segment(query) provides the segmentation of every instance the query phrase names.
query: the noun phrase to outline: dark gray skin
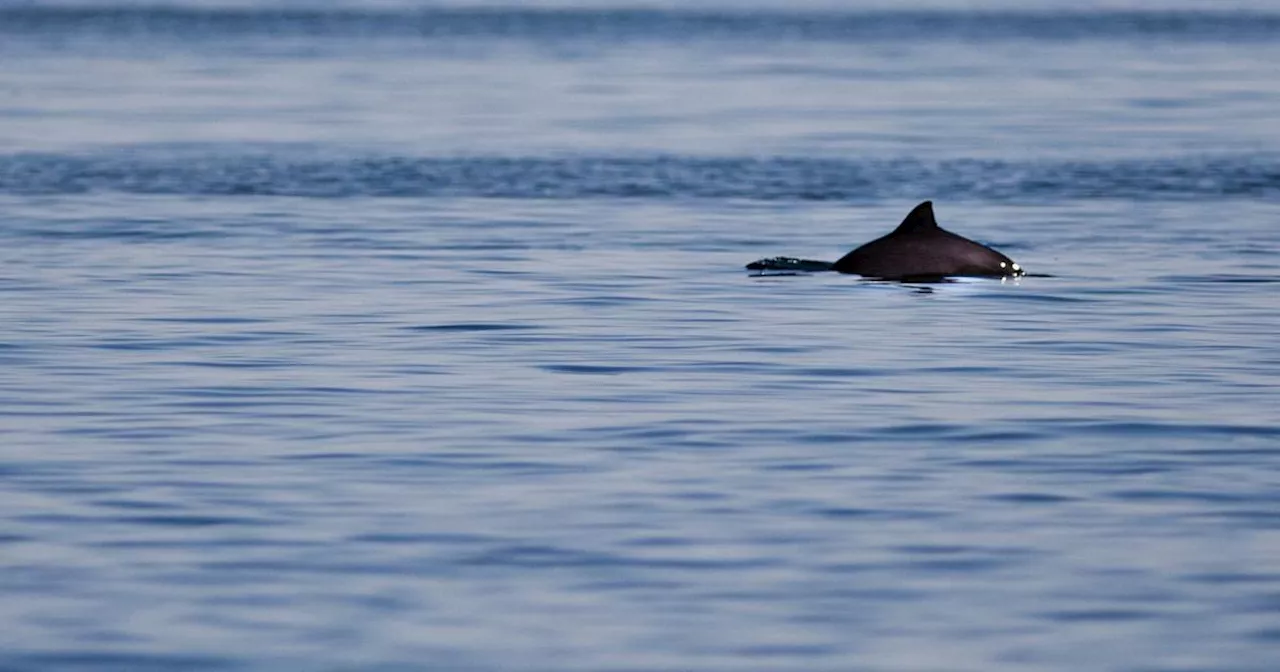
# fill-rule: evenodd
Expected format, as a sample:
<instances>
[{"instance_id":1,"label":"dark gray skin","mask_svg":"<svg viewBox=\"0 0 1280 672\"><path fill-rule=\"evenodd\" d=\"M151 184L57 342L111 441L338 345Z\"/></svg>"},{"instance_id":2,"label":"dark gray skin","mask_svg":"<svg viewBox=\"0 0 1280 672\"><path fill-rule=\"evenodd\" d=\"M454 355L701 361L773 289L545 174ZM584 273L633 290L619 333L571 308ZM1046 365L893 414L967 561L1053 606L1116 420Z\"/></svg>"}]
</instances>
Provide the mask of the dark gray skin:
<instances>
[{"instance_id":1,"label":"dark gray skin","mask_svg":"<svg viewBox=\"0 0 1280 672\"><path fill-rule=\"evenodd\" d=\"M1023 275L1023 269L1010 258L997 251L939 227L934 216L931 201L925 201L912 210L894 232L858 247L833 263L782 257L757 261L747 265L749 270L795 272L829 270L879 279L901 281L940 281L948 277L1002 277Z\"/></svg>"}]
</instances>

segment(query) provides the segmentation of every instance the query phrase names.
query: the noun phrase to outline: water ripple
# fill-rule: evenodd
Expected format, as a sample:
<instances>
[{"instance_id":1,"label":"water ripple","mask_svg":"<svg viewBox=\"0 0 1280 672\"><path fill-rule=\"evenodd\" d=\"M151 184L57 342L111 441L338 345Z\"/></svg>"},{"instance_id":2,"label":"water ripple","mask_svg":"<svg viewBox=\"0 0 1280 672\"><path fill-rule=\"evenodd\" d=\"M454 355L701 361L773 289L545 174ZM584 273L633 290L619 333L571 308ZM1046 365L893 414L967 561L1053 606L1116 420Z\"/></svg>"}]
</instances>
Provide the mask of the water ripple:
<instances>
[{"instance_id":1,"label":"water ripple","mask_svg":"<svg viewBox=\"0 0 1280 672\"><path fill-rule=\"evenodd\" d=\"M487 37L543 41L585 38L596 40L678 40L701 39L795 40L844 42L893 41L927 35L932 40L1001 40L1158 39L1198 40L1219 39L1266 41L1280 37L1280 15L1267 12L1088 10L1058 11L992 10L984 12L915 9L862 11L676 10L628 8L554 8L550 9L437 7L394 9L337 8L333 9L228 7L23 5L0 9L0 34L45 37L51 36L116 37L122 40L168 38L199 42L238 36L333 38L368 40L395 38L439 39Z\"/></svg>"},{"instance_id":2,"label":"water ripple","mask_svg":"<svg viewBox=\"0 0 1280 672\"><path fill-rule=\"evenodd\" d=\"M1196 199L1229 197L1280 198L1280 160L1268 155L1192 156L1104 161L1012 161L968 159L933 161L890 159L636 157L515 158L493 157L450 158L376 157L318 159L288 157L289 153L193 155L158 149L97 155L18 154L0 156L0 193L39 195L99 192L235 196L264 195L330 198L373 197L471 197L541 199L744 199L760 201L838 201L909 198L924 192L938 198L1031 201L1066 199ZM211 231L175 229L170 221L137 221L124 226L110 221L86 230L41 229L40 236L170 237L208 236ZM1243 281L1249 276L1220 276L1218 282Z\"/></svg>"}]
</instances>

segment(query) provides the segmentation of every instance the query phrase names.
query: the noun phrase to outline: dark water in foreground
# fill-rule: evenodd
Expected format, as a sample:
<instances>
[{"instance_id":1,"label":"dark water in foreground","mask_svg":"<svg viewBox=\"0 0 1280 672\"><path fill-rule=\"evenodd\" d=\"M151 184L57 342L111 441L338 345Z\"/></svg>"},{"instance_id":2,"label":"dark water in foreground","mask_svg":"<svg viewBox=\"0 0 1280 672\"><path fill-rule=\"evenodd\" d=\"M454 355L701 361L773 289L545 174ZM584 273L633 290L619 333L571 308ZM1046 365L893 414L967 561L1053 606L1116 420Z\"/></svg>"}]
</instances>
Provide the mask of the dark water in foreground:
<instances>
[{"instance_id":1,"label":"dark water in foreground","mask_svg":"<svg viewBox=\"0 0 1280 672\"><path fill-rule=\"evenodd\" d=\"M1280 659L1280 138L1277 128L1280 15L1261 11L731 11L341 9L58 9L41 4L0 10L0 633L0 670L471 670L1266 671ZM1043 278L907 287L833 275L749 278L741 265L774 254L830 259L890 229L917 201L930 198L944 226L997 247Z\"/></svg>"}]
</instances>

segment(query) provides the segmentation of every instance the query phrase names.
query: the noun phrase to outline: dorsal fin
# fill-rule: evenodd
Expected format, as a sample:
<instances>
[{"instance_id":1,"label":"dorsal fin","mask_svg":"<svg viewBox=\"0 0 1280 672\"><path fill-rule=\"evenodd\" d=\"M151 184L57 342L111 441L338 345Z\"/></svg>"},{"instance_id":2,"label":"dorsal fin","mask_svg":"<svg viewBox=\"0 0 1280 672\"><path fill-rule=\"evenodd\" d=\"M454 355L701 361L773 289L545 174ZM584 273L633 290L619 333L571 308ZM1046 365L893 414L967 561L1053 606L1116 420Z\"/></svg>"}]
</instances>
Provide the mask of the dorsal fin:
<instances>
[{"instance_id":1,"label":"dorsal fin","mask_svg":"<svg viewBox=\"0 0 1280 672\"><path fill-rule=\"evenodd\" d=\"M938 228L932 207L932 201L924 201L913 209L893 232L894 234L915 233L922 232Z\"/></svg>"}]
</instances>

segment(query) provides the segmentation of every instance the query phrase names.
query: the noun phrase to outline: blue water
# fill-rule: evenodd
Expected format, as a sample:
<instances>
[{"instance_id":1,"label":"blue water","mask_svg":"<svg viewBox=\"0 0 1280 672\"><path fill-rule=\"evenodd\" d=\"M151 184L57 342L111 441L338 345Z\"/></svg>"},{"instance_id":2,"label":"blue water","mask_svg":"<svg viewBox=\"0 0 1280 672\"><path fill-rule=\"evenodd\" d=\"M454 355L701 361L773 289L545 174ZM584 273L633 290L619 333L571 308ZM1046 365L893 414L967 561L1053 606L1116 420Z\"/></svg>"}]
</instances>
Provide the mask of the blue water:
<instances>
[{"instance_id":1,"label":"blue water","mask_svg":"<svg viewBox=\"0 0 1280 672\"><path fill-rule=\"evenodd\" d=\"M1270 672L1280 657L1280 18L1270 4L1048 3L1035 10L933 3L675 10L610 3L511 10L414 4L23 3L0 10L0 670L1020 671ZM906 286L839 275L750 278L742 264L776 254L829 260L888 231L922 199L933 199L942 226L1001 249L1039 277Z\"/></svg>"}]
</instances>

